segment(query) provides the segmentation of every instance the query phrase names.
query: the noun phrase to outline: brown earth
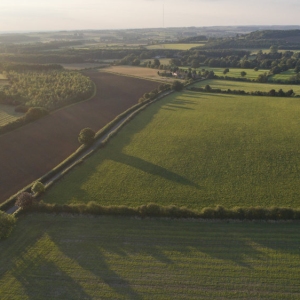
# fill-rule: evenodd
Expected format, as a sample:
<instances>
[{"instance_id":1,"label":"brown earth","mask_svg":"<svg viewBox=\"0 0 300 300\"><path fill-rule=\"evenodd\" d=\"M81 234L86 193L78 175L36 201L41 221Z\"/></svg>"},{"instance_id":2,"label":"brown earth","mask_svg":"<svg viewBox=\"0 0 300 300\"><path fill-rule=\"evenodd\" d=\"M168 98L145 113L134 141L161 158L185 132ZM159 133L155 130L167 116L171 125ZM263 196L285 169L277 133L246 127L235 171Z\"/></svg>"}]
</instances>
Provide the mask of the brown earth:
<instances>
[{"instance_id":1,"label":"brown earth","mask_svg":"<svg viewBox=\"0 0 300 300\"><path fill-rule=\"evenodd\" d=\"M0 136L0 204L16 192L52 169L78 148L79 144L77 139L79 131L83 128L90 127L96 131L101 128L119 114L135 104L143 94L156 88L160 83L134 78L114 75L114 74L95 72L86 73L97 85L97 95L91 100L73 105L54 112L48 116L12 132Z\"/></svg>"}]
</instances>

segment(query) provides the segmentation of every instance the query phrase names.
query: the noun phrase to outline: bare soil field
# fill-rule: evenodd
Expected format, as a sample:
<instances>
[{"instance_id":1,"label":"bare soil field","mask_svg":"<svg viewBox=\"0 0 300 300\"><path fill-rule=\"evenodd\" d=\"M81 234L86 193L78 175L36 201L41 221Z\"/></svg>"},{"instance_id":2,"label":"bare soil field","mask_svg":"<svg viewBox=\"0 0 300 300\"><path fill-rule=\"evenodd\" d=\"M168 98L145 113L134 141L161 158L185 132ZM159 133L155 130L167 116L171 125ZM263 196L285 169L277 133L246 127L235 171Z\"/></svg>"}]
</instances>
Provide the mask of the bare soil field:
<instances>
[{"instance_id":1,"label":"bare soil field","mask_svg":"<svg viewBox=\"0 0 300 300\"><path fill-rule=\"evenodd\" d=\"M160 76L156 73L160 70L142 67L126 66L113 66L108 68L102 69L102 71L120 74L130 76L143 78L151 80L167 82L171 82L175 80L174 78L169 78Z\"/></svg>"},{"instance_id":2,"label":"bare soil field","mask_svg":"<svg viewBox=\"0 0 300 300\"><path fill-rule=\"evenodd\" d=\"M86 73L95 83L97 87L97 95L91 100L73 105L59 110L46 117L12 132L0 136L0 203L53 168L78 148L79 144L77 139L79 131L83 128L88 127L98 130L119 114L128 108L137 103L138 99L146 92L150 91L157 87L159 83L101 72L93 72L91 71Z\"/></svg>"}]
</instances>

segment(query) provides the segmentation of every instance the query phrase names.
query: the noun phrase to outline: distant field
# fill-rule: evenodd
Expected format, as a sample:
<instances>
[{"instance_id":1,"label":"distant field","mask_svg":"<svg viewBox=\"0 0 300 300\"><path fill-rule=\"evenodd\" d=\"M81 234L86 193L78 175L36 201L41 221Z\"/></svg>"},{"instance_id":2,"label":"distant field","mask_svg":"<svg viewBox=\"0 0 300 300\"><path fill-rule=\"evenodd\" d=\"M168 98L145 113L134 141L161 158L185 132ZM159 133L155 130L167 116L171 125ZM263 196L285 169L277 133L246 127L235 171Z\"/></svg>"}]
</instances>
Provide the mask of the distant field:
<instances>
[{"instance_id":1,"label":"distant field","mask_svg":"<svg viewBox=\"0 0 300 300\"><path fill-rule=\"evenodd\" d=\"M197 47L203 46L206 44L202 43L196 43L194 44L158 44L152 45L145 47L148 49L162 49L179 50L188 50L192 48Z\"/></svg>"},{"instance_id":2,"label":"distant field","mask_svg":"<svg viewBox=\"0 0 300 300\"><path fill-rule=\"evenodd\" d=\"M159 60L162 65L168 65L170 60L172 59L170 58L160 58ZM143 59L141 63L142 64L146 62L150 62L149 61L153 62L153 59Z\"/></svg>"},{"instance_id":3,"label":"distant field","mask_svg":"<svg viewBox=\"0 0 300 300\"><path fill-rule=\"evenodd\" d=\"M134 299L249 299L295 300L300 298L300 255L299 251L300 229L299 223L280 223L276 224L251 222L242 223L181 221L167 220L145 220L104 217L100 218L44 215L32 215L20 220L10 238L0 243L0 287L1 299Z\"/></svg>"},{"instance_id":4,"label":"distant field","mask_svg":"<svg viewBox=\"0 0 300 300\"><path fill-rule=\"evenodd\" d=\"M95 68L104 66L104 64L102 63L76 63L72 64L61 64L65 69L72 70L79 70L89 68Z\"/></svg>"},{"instance_id":5,"label":"distant field","mask_svg":"<svg viewBox=\"0 0 300 300\"><path fill-rule=\"evenodd\" d=\"M207 80L196 83L195 86L200 87L205 87L205 85L210 85L212 88L225 90L229 89L234 90L243 90L247 92L255 91L259 91L268 92L272 89L275 89L277 92L280 88L281 89L286 92L287 91L291 89L293 89L293 90L296 95L300 95L300 85L294 85L266 84L262 83L242 82L231 81L219 80Z\"/></svg>"},{"instance_id":6,"label":"distant field","mask_svg":"<svg viewBox=\"0 0 300 300\"><path fill-rule=\"evenodd\" d=\"M14 107L6 105L1 105L0 103L0 127L6 125L6 124L14 121L20 117L23 116L23 113L17 113L14 111Z\"/></svg>"},{"instance_id":7,"label":"distant field","mask_svg":"<svg viewBox=\"0 0 300 300\"><path fill-rule=\"evenodd\" d=\"M83 164L67 175L44 195L44 201L52 203L73 203L95 201L103 205L121 205L136 206L153 202L163 205L185 206L197 210L209 206L222 205L229 208L236 206L277 206L300 207L299 197L300 189L300 125L299 121L300 101L296 98L279 98L209 94L185 91L181 93L175 93L152 105L141 113L122 130L107 146L96 153Z\"/></svg>"},{"instance_id":8,"label":"distant field","mask_svg":"<svg viewBox=\"0 0 300 300\"><path fill-rule=\"evenodd\" d=\"M3 80L7 79L7 78L4 74L0 73L0 82Z\"/></svg>"},{"instance_id":9,"label":"distant field","mask_svg":"<svg viewBox=\"0 0 300 300\"><path fill-rule=\"evenodd\" d=\"M256 78L260 75L258 74L264 74L266 71L268 74L269 70L261 70L255 71L252 69L247 69L233 68L229 68L230 71L225 75L223 74L223 70L224 72L225 68L218 68L202 67L205 69L211 71L212 69L217 76L226 76L233 77L242 78L241 73L243 71L245 71L247 74L243 77L250 79L258 79ZM202 69L201 67L200 69Z\"/></svg>"},{"instance_id":10,"label":"distant field","mask_svg":"<svg viewBox=\"0 0 300 300\"><path fill-rule=\"evenodd\" d=\"M169 78L160 76L157 74L159 70L155 69L147 68L143 67L125 66L112 66L102 70L102 71L120 74L132 76L157 81L171 82L174 81L174 78Z\"/></svg>"},{"instance_id":11,"label":"distant field","mask_svg":"<svg viewBox=\"0 0 300 300\"><path fill-rule=\"evenodd\" d=\"M297 74L294 71L294 69L290 69L290 70L283 72L279 74L274 75L270 77L270 80L278 80L287 81L289 80L291 76L295 76Z\"/></svg>"}]
</instances>

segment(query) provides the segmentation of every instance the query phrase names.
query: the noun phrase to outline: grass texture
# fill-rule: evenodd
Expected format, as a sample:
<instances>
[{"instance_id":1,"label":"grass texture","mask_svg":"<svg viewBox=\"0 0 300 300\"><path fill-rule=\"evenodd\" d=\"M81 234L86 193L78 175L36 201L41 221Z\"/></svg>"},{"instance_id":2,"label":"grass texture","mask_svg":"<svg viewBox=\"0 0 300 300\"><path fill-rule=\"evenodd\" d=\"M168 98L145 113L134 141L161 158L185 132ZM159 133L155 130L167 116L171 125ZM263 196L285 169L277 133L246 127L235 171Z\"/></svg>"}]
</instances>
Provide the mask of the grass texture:
<instances>
[{"instance_id":1,"label":"grass texture","mask_svg":"<svg viewBox=\"0 0 300 300\"><path fill-rule=\"evenodd\" d=\"M208 94L185 91L169 96L143 111L111 140L106 147L100 150L53 186L44 197L45 202L62 204L95 201L102 205L118 205L137 206L149 203L182 206L197 210L218 205L230 208L237 206L274 206L300 208L299 198L300 186L299 171L300 159L299 151L300 135L300 124L299 120L300 104L299 99Z\"/></svg>"},{"instance_id":2,"label":"grass texture","mask_svg":"<svg viewBox=\"0 0 300 300\"><path fill-rule=\"evenodd\" d=\"M164 299L287 299L291 300L300 298L300 280L299 223L254 223L206 222L120 218L104 217L100 218L44 215L31 215L20 220L10 238L0 243L0 291L2 300L21 299Z\"/></svg>"},{"instance_id":3,"label":"grass texture","mask_svg":"<svg viewBox=\"0 0 300 300\"><path fill-rule=\"evenodd\" d=\"M295 95L300 95L300 85L275 84L262 83L242 82L233 81L219 80L207 80L199 82L194 86L198 87L205 87L206 85L210 85L212 89L216 89L229 90L227 89L236 90L243 90L247 92L252 92L257 91L268 92L272 89L275 89L277 92L280 88L281 89L285 92L286 92L291 89L294 91Z\"/></svg>"}]
</instances>

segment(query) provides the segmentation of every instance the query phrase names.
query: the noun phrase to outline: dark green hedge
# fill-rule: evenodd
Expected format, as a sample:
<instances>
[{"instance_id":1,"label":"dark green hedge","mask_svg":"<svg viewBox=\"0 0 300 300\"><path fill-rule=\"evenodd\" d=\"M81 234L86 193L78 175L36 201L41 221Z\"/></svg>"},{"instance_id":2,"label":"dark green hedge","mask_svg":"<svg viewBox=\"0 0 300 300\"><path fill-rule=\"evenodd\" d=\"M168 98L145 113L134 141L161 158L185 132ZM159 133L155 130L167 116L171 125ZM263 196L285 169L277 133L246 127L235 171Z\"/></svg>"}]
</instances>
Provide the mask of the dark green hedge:
<instances>
[{"instance_id":1,"label":"dark green hedge","mask_svg":"<svg viewBox=\"0 0 300 300\"><path fill-rule=\"evenodd\" d=\"M257 220L300 220L300 209L273 207L268 208L260 207L239 207L228 209L221 206L217 206L214 208L205 208L200 211L192 210L184 207L170 206L162 206L152 203L138 207L118 206L102 206L94 202L90 202L87 204L74 204L66 205L48 204L41 202L33 205L32 206L18 211L17 215L35 212L44 213L65 213L78 214L101 215L127 216L146 217L161 217L174 218L215 219Z\"/></svg>"}]
</instances>

